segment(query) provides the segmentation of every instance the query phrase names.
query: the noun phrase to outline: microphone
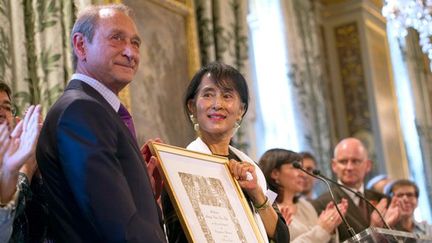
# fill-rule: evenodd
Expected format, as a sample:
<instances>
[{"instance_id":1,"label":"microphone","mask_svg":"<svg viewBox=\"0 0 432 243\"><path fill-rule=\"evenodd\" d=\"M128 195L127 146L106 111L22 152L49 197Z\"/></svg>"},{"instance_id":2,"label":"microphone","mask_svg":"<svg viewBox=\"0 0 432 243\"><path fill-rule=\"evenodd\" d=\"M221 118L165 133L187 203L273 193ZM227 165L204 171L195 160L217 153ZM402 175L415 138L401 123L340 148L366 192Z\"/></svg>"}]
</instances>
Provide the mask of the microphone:
<instances>
[{"instance_id":1,"label":"microphone","mask_svg":"<svg viewBox=\"0 0 432 243\"><path fill-rule=\"evenodd\" d=\"M321 173L319 170L315 169L312 173L317 176L319 176L326 180L331 182L336 185L345 189L353 193L357 196L362 200L364 201L374 209L378 214L387 229L392 230L392 228L388 225L383 216L375 206L367 199L364 196L350 188L345 185L341 184L336 181L321 174Z\"/></svg>"},{"instance_id":2,"label":"microphone","mask_svg":"<svg viewBox=\"0 0 432 243\"><path fill-rule=\"evenodd\" d=\"M317 175L313 174L308 171L304 169L300 163L296 161L297 162L293 162L293 167L302 171L309 175L322 181L327 185L331 198L335 206L338 213L347 229L347 230L351 236L352 237L354 237L356 234L354 230L347 221L344 215L341 213L334 196L331 188L327 180L320 176L322 175Z\"/></svg>"}]
</instances>

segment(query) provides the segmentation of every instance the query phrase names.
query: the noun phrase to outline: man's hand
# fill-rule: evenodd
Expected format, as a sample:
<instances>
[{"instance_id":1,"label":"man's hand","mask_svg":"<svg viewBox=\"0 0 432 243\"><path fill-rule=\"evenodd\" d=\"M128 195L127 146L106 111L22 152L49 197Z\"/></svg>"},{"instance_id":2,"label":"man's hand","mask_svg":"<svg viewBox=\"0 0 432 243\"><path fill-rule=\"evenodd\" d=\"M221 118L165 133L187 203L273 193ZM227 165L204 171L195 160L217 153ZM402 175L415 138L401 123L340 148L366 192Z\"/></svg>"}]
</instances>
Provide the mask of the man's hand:
<instances>
[{"instance_id":1,"label":"man's hand","mask_svg":"<svg viewBox=\"0 0 432 243\"><path fill-rule=\"evenodd\" d=\"M162 143L162 141L159 137L155 139L151 139L146 142L141 148L141 153L143 157L146 162L146 166L147 170L150 180L155 199L159 200L161 193L163 185L163 181L161 176L157 167L159 163L158 159L154 156L152 155L150 150L149 145L151 142L155 142Z\"/></svg>"},{"instance_id":2,"label":"man's hand","mask_svg":"<svg viewBox=\"0 0 432 243\"><path fill-rule=\"evenodd\" d=\"M397 198L393 197L393 198L388 208L387 209L388 200L385 198L381 199L379 203L376 206L376 207L382 215L383 215L384 219L389 226L394 226L399 221L401 213L400 202ZM371 215L371 226L378 227L382 227L385 225L384 224L376 211L374 211Z\"/></svg>"},{"instance_id":3,"label":"man's hand","mask_svg":"<svg viewBox=\"0 0 432 243\"><path fill-rule=\"evenodd\" d=\"M386 213L385 213L384 217L389 226L393 226L397 224L399 222L401 214L401 201L399 198L393 197L390 203L390 205L387 209Z\"/></svg>"}]
</instances>

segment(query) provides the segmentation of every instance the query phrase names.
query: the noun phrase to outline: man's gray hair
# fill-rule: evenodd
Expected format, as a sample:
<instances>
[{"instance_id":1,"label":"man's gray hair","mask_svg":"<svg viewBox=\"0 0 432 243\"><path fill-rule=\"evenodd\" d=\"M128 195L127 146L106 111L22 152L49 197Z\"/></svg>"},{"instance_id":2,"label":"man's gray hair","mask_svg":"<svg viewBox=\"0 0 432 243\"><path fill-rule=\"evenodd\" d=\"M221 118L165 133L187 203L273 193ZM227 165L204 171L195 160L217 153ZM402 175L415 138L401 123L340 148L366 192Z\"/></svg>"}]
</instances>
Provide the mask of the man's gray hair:
<instances>
[{"instance_id":1,"label":"man's gray hair","mask_svg":"<svg viewBox=\"0 0 432 243\"><path fill-rule=\"evenodd\" d=\"M73 60L73 64L74 70L76 70L78 59L74 51L73 41L73 37L75 33L82 33L85 38L91 43L98 23L100 10L105 9L111 9L116 11L121 12L130 17L133 17L133 10L127 6L123 4L111 4L107 5L92 5L87 7L80 11L72 29L71 34L71 40Z\"/></svg>"}]
</instances>

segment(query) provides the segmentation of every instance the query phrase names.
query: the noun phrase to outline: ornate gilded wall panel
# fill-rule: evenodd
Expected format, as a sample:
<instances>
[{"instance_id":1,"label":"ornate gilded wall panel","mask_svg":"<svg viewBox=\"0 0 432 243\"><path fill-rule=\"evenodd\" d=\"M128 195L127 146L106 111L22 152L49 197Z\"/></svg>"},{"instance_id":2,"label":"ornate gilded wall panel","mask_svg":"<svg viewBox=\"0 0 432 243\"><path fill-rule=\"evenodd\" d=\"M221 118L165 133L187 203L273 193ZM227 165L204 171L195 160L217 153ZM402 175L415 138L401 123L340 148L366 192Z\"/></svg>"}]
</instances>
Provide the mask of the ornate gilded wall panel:
<instances>
[{"instance_id":1,"label":"ornate gilded wall panel","mask_svg":"<svg viewBox=\"0 0 432 243\"><path fill-rule=\"evenodd\" d=\"M340 68L340 74L343 91L343 97L346 114L346 120L348 127L348 133L351 135L372 131L372 126L370 118L370 113L368 101L368 94L365 79L365 74L363 68L361 52L360 39L358 27L354 21L337 27L335 29L335 41Z\"/></svg>"},{"instance_id":2,"label":"ornate gilded wall panel","mask_svg":"<svg viewBox=\"0 0 432 243\"><path fill-rule=\"evenodd\" d=\"M175 0L168 1L144 0L140 1L124 0L123 3L134 9L137 26L142 39L140 67L134 80L129 87L129 93L131 101L131 108L140 144L150 138L160 137L167 143L179 146L184 146L194 138L194 132L185 115L182 103L183 94L190 79L192 71L198 68L199 59L197 46L196 31L193 27L194 17L192 2L188 0L187 5Z\"/></svg>"}]
</instances>

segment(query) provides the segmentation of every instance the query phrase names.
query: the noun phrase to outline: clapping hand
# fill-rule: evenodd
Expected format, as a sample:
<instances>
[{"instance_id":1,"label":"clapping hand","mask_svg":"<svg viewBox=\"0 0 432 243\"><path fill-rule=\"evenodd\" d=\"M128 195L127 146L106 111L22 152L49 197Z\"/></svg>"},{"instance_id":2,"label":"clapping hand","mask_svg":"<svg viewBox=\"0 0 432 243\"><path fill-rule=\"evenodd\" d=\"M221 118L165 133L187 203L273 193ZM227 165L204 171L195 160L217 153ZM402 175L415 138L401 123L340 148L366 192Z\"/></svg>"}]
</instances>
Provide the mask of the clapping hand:
<instances>
[{"instance_id":1,"label":"clapping hand","mask_svg":"<svg viewBox=\"0 0 432 243\"><path fill-rule=\"evenodd\" d=\"M337 211L337 210L334 203L330 201L327 205L325 210L319 215L318 224L323 228L329 233L333 233L338 226L342 221L342 219ZM342 199L342 201L337 205L342 215L345 215L348 208L348 202L346 199Z\"/></svg>"},{"instance_id":2,"label":"clapping hand","mask_svg":"<svg viewBox=\"0 0 432 243\"><path fill-rule=\"evenodd\" d=\"M384 219L389 226L393 226L394 225L399 221L401 213L401 200L400 200L394 196L387 209L388 200L385 198L381 199L379 203L375 206L384 217ZM379 227L383 227L383 223L380 217L376 211L374 211L371 215L371 226Z\"/></svg>"},{"instance_id":3,"label":"clapping hand","mask_svg":"<svg viewBox=\"0 0 432 243\"><path fill-rule=\"evenodd\" d=\"M3 165L2 167L11 171L18 171L27 159L29 159L35 152L37 139L40 131L41 108L40 105L35 106L31 105L28 109L23 119L19 122L10 135L10 137L5 139L6 142L2 144L5 145L2 149L3 161Z\"/></svg>"},{"instance_id":4,"label":"clapping hand","mask_svg":"<svg viewBox=\"0 0 432 243\"><path fill-rule=\"evenodd\" d=\"M39 105L35 106L31 105L28 109L23 119L21 120L10 134L6 129L6 125L4 124L0 125L0 156L2 160L1 171L2 169L2 175L0 179L0 197L3 202L10 200L15 190L18 172L25 162L35 154L36 145L41 126L40 122L41 120L41 108Z\"/></svg>"},{"instance_id":5,"label":"clapping hand","mask_svg":"<svg viewBox=\"0 0 432 243\"><path fill-rule=\"evenodd\" d=\"M279 208L281 213L281 214L285 220L287 226L290 225L293 219L294 212L293 214L293 212L289 206L283 206Z\"/></svg>"}]
</instances>

